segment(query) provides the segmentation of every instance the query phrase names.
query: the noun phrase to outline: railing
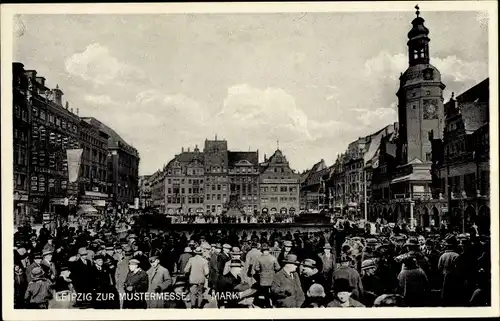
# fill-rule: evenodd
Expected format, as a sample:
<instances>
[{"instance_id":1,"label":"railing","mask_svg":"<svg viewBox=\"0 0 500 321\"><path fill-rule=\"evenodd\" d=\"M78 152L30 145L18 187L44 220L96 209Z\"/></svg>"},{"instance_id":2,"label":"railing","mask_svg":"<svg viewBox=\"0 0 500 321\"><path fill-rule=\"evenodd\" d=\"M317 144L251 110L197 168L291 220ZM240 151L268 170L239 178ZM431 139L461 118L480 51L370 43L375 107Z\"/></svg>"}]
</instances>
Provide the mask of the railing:
<instances>
[{"instance_id":1,"label":"railing","mask_svg":"<svg viewBox=\"0 0 500 321\"><path fill-rule=\"evenodd\" d=\"M430 192L414 192L413 195L413 199L419 199L428 200L432 199L432 193Z\"/></svg>"}]
</instances>

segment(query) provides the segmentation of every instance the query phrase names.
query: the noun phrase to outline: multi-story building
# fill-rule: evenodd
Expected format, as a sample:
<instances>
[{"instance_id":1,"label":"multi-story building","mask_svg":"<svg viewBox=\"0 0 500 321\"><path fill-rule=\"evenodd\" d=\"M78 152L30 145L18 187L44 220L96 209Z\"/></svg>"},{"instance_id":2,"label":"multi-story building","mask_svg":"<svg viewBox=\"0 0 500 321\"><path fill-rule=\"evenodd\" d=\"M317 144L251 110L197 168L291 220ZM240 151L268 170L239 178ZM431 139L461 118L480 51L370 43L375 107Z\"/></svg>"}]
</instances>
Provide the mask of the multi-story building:
<instances>
[{"instance_id":1,"label":"multi-story building","mask_svg":"<svg viewBox=\"0 0 500 321\"><path fill-rule=\"evenodd\" d=\"M205 204L205 211L214 215L218 215L222 214L225 205L229 200L230 191L229 188L228 157L227 140L217 140L216 136L214 140L205 140L204 150L203 151L204 155L205 177L205 191L206 195Z\"/></svg>"},{"instance_id":2,"label":"multi-story building","mask_svg":"<svg viewBox=\"0 0 500 321\"><path fill-rule=\"evenodd\" d=\"M167 164L166 169L166 174L164 179L165 189L165 210L167 215L199 215L204 213L204 184L205 176L204 155L197 147L191 152L189 148L186 152L182 147L182 152Z\"/></svg>"},{"instance_id":3,"label":"multi-story building","mask_svg":"<svg viewBox=\"0 0 500 321\"><path fill-rule=\"evenodd\" d=\"M490 193L489 136L489 80L488 78L455 98L452 97L444 107L446 116L443 138L441 139L432 137L433 183L432 187L433 197L440 200L440 204L427 213L433 215L422 215L420 223L424 226L437 225L442 219L454 226L460 226L464 229L473 223L477 224L482 232L487 232L490 228L490 220L489 197Z\"/></svg>"},{"instance_id":4,"label":"multi-story building","mask_svg":"<svg viewBox=\"0 0 500 321\"><path fill-rule=\"evenodd\" d=\"M253 215L260 212L259 183L259 171L258 152L238 152L228 151L228 160L229 186L230 198L239 204L246 215ZM222 192L226 192L226 185L222 182ZM226 202L223 207L225 211L228 209L228 205ZM219 183L215 188L219 189ZM214 187L212 183L212 188Z\"/></svg>"},{"instance_id":5,"label":"multi-story building","mask_svg":"<svg viewBox=\"0 0 500 321\"><path fill-rule=\"evenodd\" d=\"M150 208L152 205L152 175L143 175L139 177L139 208L143 209Z\"/></svg>"},{"instance_id":6,"label":"multi-story building","mask_svg":"<svg viewBox=\"0 0 500 321\"><path fill-rule=\"evenodd\" d=\"M162 169L155 172L149 179L150 183L151 195L151 205L155 211L163 214L166 213L165 204L166 199L165 188L165 178L167 173L166 164Z\"/></svg>"},{"instance_id":7,"label":"multi-story building","mask_svg":"<svg viewBox=\"0 0 500 321\"><path fill-rule=\"evenodd\" d=\"M30 146L31 150L30 157L30 196L29 194L31 212L36 222L40 222L45 212L65 215L69 213L65 198L77 193L78 189L77 184L68 184L68 176L67 149L79 148L79 127L80 119L78 115L69 110L68 103L63 107L62 102L63 93L57 85L52 91L46 86L44 77L38 77L36 70L26 70L28 81L27 99L31 110L32 121Z\"/></svg>"},{"instance_id":8,"label":"multi-story building","mask_svg":"<svg viewBox=\"0 0 500 321\"><path fill-rule=\"evenodd\" d=\"M441 76L438 70L430 64L429 43L429 31L424 25L424 20L417 11L417 16L412 22L413 27L408 34L408 41L409 67L400 77L400 86L397 93L399 128L397 137L383 140L380 149L379 162L380 166L373 171L372 183L373 197L373 211L394 221L407 223L414 226L418 220L417 216L427 212L432 203L431 196L431 142L428 138L431 130L439 140L442 136L444 120L443 90L445 86L441 81Z\"/></svg>"},{"instance_id":9,"label":"multi-story building","mask_svg":"<svg viewBox=\"0 0 500 321\"><path fill-rule=\"evenodd\" d=\"M96 119L88 116L85 120L89 123L98 128L109 136L107 148L108 149L107 162L107 179L108 187L107 191L111 202L111 207L120 210L127 209L134 206L139 195L138 185L139 173L139 166L140 158L137 149L129 144L118 134L112 129L105 124Z\"/></svg>"},{"instance_id":10,"label":"multi-story building","mask_svg":"<svg viewBox=\"0 0 500 321\"><path fill-rule=\"evenodd\" d=\"M90 204L102 212L108 205L109 199L107 182L108 178L108 159L108 143L109 135L101 129L100 124L95 122L92 118L88 118L82 117L80 124L80 146L82 153L80 169L80 173L78 181L79 185L79 204Z\"/></svg>"},{"instance_id":11,"label":"multi-story building","mask_svg":"<svg viewBox=\"0 0 500 321\"><path fill-rule=\"evenodd\" d=\"M337 158L334 164L330 168L326 182L326 187L328 191L329 199L329 205L331 209L336 212L342 212L343 209L346 203L344 189L345 189L344 166L343 162L344 158L344 154L340 154Z\"/></svg>"},{"instance_id":12,"label":"multi-story building","mask_svg":"<svg viewBox=\"0 0 500 321\"><path fill-rule=\"evenodd\" d=\"M13 146L14 200L14 224L19 225L29 221L28 212L28 207L30 184L30 173L29 162L31 141L31 111L27 100L28 80L25 74L24 65L21 63L13 63Z\"/></svg>"},{"instance_id":13,"label":"multi-story building","mask_svg":"<svg viewBox=\"0 0 500 321\"><path fill-rule=\"evenodd\" d=\"M329 168L326 166L325 161L322 159L312 167L303 178L300 188L300 197L303 201L301 210L310 211L318 211L328 207L326 203L326 186L323 177L329 172Z\"/></svg>"},{"instance_id":14,"label":"multi-story building","mask_svg":"<svg viewBox=\"0 0 500 321\"><path fill-rule=\"evenodd\" d=\"M288 160L278 148L270 158L264 157L264 162L260 164L260 205L262 214L279 215L295 215L299 211L300 203L299 197L300 195L300 175L291 169Z\"/></svg>"}]
</instances>

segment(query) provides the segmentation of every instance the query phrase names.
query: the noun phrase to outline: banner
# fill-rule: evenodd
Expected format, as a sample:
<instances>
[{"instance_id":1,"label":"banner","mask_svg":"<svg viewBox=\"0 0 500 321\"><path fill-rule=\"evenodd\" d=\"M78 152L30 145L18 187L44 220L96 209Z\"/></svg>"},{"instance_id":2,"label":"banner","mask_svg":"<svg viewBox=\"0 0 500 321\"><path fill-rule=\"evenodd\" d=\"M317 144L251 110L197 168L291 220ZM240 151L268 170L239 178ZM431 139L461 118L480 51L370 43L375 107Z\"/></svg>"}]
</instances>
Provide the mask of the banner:
<instances>
[{"instance_id":1,"label":"banner","mask_svg":"<svg viewBox=\"0 0 500 321\"><path fill-rule=\"evenodd\" d=\"M67 156L68 170L69 182L72 183L77 182L79 174L81 163L81 158L83 150L84 149L67 149Z\"/></svg>"}]
</instances>

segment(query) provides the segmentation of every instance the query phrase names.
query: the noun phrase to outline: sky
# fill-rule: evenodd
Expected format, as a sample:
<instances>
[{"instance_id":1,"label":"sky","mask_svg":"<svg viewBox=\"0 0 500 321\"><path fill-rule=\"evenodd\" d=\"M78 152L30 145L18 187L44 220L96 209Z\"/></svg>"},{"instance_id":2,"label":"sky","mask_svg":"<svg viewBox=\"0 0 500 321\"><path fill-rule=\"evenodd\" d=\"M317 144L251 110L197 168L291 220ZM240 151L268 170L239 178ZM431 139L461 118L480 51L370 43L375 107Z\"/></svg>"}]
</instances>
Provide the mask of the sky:
<instances>
[{"instance_id":1,"label":"sky","mask_svg":"<svg viewBox=\"0 0 500 321\"><path fill-rule=\"evenodd\" d=\"M33 15L23 15L18 18L25 27L14 40L14 61L22 62L26 69L36 69L52 89L58 84L65 94L63 99L82 116L94 117L110 126L140 152L140 174L152 174L184 149L198 147L202 150L205 139L226 139L230 150L258 150L261 162L265 153L269 157L279 145L293 169L300 171L310 168L323 158L328 166L358 137L369 135L397 120L396 97L400 74L407 69L407 35L416 14L409 12L241 14ZM488 77L488 16L480 12L421 12L429 29L431 64L439 69L446 88L444 98L448 100L453 91L457 95Z\"/></svg>"}]
</instances>

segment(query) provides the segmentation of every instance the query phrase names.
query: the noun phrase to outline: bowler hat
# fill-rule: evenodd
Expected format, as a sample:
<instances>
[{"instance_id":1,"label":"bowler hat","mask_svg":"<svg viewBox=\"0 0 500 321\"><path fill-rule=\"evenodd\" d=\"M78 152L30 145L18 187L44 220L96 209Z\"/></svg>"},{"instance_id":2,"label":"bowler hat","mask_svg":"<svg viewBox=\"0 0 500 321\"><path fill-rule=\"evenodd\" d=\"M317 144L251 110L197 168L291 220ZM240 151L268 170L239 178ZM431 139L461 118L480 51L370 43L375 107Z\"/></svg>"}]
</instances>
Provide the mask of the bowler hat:
<instances>
[{"instance_id":1,"label":"bowler hat","mask_svg":"<svg viewBox=\"0 0 500 321\"><path fill-rule=\"evenodd\" d=\"M283 262L283 263L288 264L293 264L298 265L301 263L297 260L297 256L294 254L288 254Z\"/></svg>"},{"instance_id":2,"label":"bowler hat","mask_svg":"<svg viewBox=\"0 0 500 321\"><path fill-rule=\"evenodd\" d=\"M129 265L139 265L140 263L140 261L136 259L132 259L130 260L129 261Z\"/></svg>"},{"instance_id":3,"label":"bowler hat","mask_svg":"<svg viewBox=\"0 0 500 321\"><path fill-rule=\"evenodd\" d=\"M226 249L231 249L231 246L230 245L226 243L226 244L223 245L223 248Z\"/></svg>"},{"instance_id":4,"label":"bowler hat","mask_svg":"<svg viewBox=\"0 0 500 321\"><path fill-rule=\"evenodd\" d=\"M312 269L316 268L316 261L312 259L306 259L300 264L305 267L314 268Z\"/></svg>"},{"instance_id":5,"label":"bowler hat","mask_svg":"<svg viewBox=\"0 0 500 321\"><path fill-rule=\"evenodd\" d=\"M192 253L192 249L189 247L185 247L184 252L185 253Z\"/></svg>"},{"instance_id":6,"label":"bowler hat","mask_svg":"<svg viewBox=\"0 0 500 321\"><path fill-rule=\"evenodd\" d=\"M42 255L44 256L53 254L53 251L51 250L46 250L44 251L43 251Z\"/></svg>"},{"instance_id":7,"label":"bowler hat","mask_svg":"<svg viewBox=\"0 0 500 321\"><path fill-rule=\"evenodd\" d=\"M104 256L100 254L98 254L94 256L93 259L94 261L99 260L103 260L104 262Z\"/></svg>"},{"instance_id":8,"label":"bowler hat","mask_svg":"<svg viewBox=\"0 0 500 321\"><path fill-rule=\"evenodd\" d=\"M44 272L42 268L40 267L34 267L32 271L31 270L31 275L32 279L34 279L39 278L44 276Z\"/></svg>"},{"instance_id":9,"label":"bowler hat","mask_svg":"<svg viewBox=\"0 0 500 321\"><path fill-rule=\"evenodd\" d=\"M216 243L214 247L214 248L221 249L222 249L222 245L220 243Z\"/></svg>"},{"instance_id":10,"label":"bowler hat","mask_svg":"<svg viewBox=\"0 0 500 321\"><path fill-rule=\"evenodd\" d=\"M369 259L362 261L362 265L361 268L364 269L375 268L376 266L376 264L374 260Z\"/></svg>"},{"instance_id":11,"label":"bowler hat","mask_svg":"<svg viewBox=\"0 0 500 321\"><path fill-rule=\"evenodd\" d=\"M194 251L195 254L202 254L202 250L201 247L197 247Z\"/></svg>"},{"instance_id":12,"label":"bowler hat","mask_svg":"<svg viewBox=\"0 0 500 321\"><path fill-rule=\"evenodd\" d=\"M286 247L292 247L293 245L291 241L284 241L283 246Z\"/></svg>"},{"instance_id":13,"label":"bowler hat","mask_svg":"<svg viewBox=\"0 0 500 321\"><path fill-rule=\"evenodd\" d=\"M334 291L335 293L346 292L352 292L353 288L350 284L348 279L343 278L339 278L339 279L334 280L334 287L333 285Z\"/></svg>"},{"instance_id":14,"label":"bowler hat","mask_svg":"<svg viewBox=\"0 0 500 321\"><path fill-rule=\"evenodd\" d=\"M332 249L332 246L328 243L327 243L322 247L325 249Z\"/></svg>"}]
</instances>

